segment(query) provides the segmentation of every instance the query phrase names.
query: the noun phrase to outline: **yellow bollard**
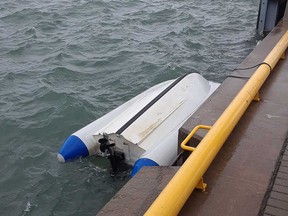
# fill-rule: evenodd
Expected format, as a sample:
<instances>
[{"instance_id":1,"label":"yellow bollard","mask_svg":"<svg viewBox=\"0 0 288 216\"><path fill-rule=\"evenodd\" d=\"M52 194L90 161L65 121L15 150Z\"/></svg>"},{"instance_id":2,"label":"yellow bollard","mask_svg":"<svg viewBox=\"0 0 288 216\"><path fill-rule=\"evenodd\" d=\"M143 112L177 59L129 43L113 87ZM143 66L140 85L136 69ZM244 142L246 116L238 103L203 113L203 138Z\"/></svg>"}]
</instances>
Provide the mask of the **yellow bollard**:
<instances>
[{"instance_id":1,"label":"yellow bollard","mask_svg":"<svg viewBox=\"0 0 288 216\"><path fill-rule=\"evenodd\" d=\"M147 216L153 215L151 216L159 215L163 216L168 215L177 215L199 182L213 160L232 131L265 81L285 51L288 45L288 32L286 32L265 59L263 64L261 64L230 104L218 119L197 147L189 157L150 207L145 214Z\"/></svg>"}]
</instances>

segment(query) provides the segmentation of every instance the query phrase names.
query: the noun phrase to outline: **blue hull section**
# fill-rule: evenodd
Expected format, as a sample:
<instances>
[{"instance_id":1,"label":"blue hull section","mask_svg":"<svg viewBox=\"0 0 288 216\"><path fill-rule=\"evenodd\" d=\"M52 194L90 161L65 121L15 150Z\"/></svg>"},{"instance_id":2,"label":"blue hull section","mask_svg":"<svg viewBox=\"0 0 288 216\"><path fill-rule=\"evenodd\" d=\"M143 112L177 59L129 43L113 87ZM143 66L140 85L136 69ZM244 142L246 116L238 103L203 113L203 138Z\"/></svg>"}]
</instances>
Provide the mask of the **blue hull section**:
<instances>
[{"instance_id":1,"label":"blue hull section","mask_svg":"<svg viewBox=\"0 0 288 216\"><path fill-rule=\"evenodd\" d=\"M68 137L64 144L60 150L57 157L59 162L65 162L74 160L80 157L85 157L89 156L89 152L86 146L82 140L78 137L74 135L70 135L72 136Z\"/></svg>"},{"instance_id":2,"label":"blue hull section","mask_svg":"<svg viewBox=\"0 0 288 216\"><path fill-rule=\"evenodd\" d=\"M146 158L141 158L137 160L134 165L132 171L131 175L132 177L136 175L136 174L142 167L147 166L159 166L159 164L158 164L154 161L150 159Z\"/></svg>"}]
</instances>

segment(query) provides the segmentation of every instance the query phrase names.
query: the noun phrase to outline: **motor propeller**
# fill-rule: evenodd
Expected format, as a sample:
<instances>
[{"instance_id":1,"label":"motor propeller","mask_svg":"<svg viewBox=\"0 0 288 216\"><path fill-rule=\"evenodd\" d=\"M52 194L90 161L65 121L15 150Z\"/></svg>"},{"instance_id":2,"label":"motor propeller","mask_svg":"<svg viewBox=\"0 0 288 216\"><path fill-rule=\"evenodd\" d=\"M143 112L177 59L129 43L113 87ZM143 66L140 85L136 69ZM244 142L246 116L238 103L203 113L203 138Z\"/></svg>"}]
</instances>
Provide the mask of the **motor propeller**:
<instances>
[{"instance_id":1,"label":"motor propeller","mask_svg":"<svg viewBox=\"0 0 288 216\"><path fill-rule=\"evenodd\" d=\"M103 138L99 139L98 141L100 144L100 151L104 153L105 155L110 161L113 173L114 174L119 171L120 164L125 158L124 153L122 152L117 151L115 147L115 143L110 143L107 135L103 135Z\"/></svg>"}]
</instances>

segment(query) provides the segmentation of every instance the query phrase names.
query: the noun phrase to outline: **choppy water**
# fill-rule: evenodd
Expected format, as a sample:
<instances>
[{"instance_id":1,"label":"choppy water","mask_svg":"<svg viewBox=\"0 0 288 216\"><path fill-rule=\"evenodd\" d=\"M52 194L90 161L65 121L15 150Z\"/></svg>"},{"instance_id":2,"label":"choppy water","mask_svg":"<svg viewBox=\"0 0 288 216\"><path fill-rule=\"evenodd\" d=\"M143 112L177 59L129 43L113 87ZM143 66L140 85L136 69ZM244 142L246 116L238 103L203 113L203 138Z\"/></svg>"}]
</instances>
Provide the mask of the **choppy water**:
<instances>
[{"instance_id":1,"label":"choppy water","mask_svg":"<svg viewBox=\"0 0 288 216\"><path fill-rule=\"evenodd\" d=\"M168 79L175 78L187 72L195 71L214 81L222 81L231 71L256 45L258 38L255 31L258 6L258 0L165 0L28 0L1 0L0 5L0 169L0 215L95 215L102 207L128 179L129 173L124 173L115 179L110 177L108 161L100 158L91 158L63 165L56 162L56 153L66 137L73 132L106 113L142 91L155 84Z\"/></svg>"}]
</instances>

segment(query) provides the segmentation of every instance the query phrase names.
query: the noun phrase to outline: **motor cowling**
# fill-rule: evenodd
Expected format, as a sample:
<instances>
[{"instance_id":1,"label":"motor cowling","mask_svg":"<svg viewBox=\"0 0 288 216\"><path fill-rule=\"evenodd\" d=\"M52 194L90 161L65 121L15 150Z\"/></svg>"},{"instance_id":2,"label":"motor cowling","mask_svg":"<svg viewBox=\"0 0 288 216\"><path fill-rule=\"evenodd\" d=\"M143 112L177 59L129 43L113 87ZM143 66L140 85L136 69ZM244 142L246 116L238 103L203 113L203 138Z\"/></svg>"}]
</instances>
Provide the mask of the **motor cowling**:
<instances>
[{"instance_id":1,"label":"motor cowling","mask_svg":"<svg viewBox=\"0 0 288 216\"><path fill-rule=\"evenodd\" d=\"M109 159L110 161L113 173L115 173L119 171L120 165L125 159L124 153L119 151L117 151L117 149L115 145L115 143L110 143L107 135L103 135L103 138L99 139L98 141L100 144L100 150L103 154L104 152L105 157Z\"/></svg>"}]
</instances>

